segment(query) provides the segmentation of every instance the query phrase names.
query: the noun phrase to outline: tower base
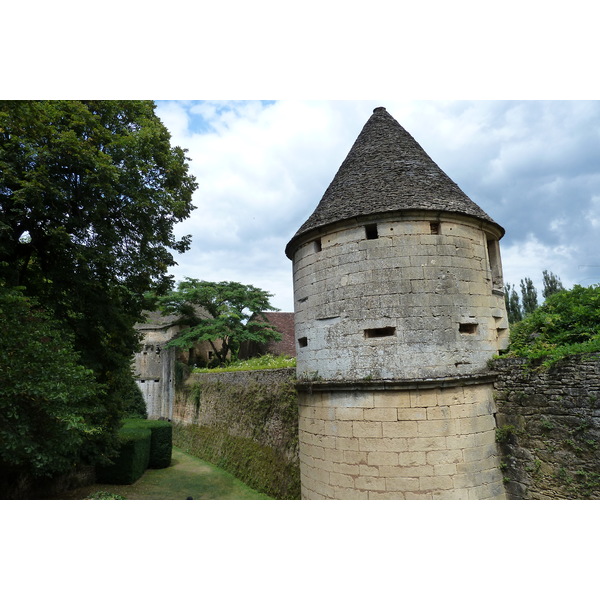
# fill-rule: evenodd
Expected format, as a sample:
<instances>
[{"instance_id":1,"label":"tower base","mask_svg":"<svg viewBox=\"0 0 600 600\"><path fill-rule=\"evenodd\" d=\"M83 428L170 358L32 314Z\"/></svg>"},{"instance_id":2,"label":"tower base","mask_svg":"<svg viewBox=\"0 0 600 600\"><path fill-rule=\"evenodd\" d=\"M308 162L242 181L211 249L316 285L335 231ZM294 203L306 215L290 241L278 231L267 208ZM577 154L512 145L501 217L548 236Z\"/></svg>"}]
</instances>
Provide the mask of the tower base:
<instances>
[{"instance_id":1,"label":"tower base","mask_svg":"<svg viewBox=\"0 0 600 600\"><path fill-rule=\"evenodd\" d=\"M344 382L302 382L298 384L299 406L299 445L302 499L506 499L495 436L495 408L491 376L476 377L397 382L378 381Z\"/></svg>"}]
</instances>

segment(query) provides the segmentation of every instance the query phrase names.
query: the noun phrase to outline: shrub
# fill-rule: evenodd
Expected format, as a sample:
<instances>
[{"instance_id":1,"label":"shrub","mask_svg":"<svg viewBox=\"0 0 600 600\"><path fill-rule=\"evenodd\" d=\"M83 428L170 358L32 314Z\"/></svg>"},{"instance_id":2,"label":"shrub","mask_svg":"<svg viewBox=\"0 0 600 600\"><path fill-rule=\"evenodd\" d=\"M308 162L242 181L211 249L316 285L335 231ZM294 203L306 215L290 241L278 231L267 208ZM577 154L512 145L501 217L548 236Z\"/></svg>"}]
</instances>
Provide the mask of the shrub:
<instances>
[{"instance_id":1,"label":"shrub","mask_svg":"<svg viewBox=\"0 0 600 600\"><path fill-rule=\"evenodd\" d=\"M119 453L111 465L97 467L97 481L101 483L127 485L134 483L145 471L148 467L150 458L151 438L151 433L149 429L140 427L123 427L118 433L120 444Z\"/></svg>"},{"instance_id":2,"label":"shrub","mask_svg":"<svg viewBox=\"0 0 600 600\"><path fill-rule=\"evenodd\" d=\"M172 425L169 421L136 419L126 419L123 424L124 429L142 429L149 430L151 434L151 440L150 455L148 467L155 469L165 468L170 466L172 454Z\"/></svg>"},{"instance_id":3,"label":"shrub","mask_svg":"<svg viewBox=\"0 0 600 600\"><path fill-rule=\"evenodd\" d=\"M596 285L585 287L576 285L572 290L557 292L550 296L545 302L522 321L512 327L511 331L509 355L525 357L531 359L543 359L546 367L550 366L565 356L582 353L600 351L600 286Z\"/></svg>"},{"instance_id":4,"label":"shrub","mask_svg":"<svg viewBox=\"0 0 600 600\"><path fill-rule=\"evenodd\" d=\"M19 289L5 287L0 280L0 453L0 496L8 492L8 488L23 480L44 479L69 472L87 459L92 464L100 452L116 440L114 432L104 425L106 414L103 407L104 389L97 382L92 371L83 367L78 353L74 350L72 336L63 330L62 325L33 299L25 297Z\"/></svg>"}]
</instances>

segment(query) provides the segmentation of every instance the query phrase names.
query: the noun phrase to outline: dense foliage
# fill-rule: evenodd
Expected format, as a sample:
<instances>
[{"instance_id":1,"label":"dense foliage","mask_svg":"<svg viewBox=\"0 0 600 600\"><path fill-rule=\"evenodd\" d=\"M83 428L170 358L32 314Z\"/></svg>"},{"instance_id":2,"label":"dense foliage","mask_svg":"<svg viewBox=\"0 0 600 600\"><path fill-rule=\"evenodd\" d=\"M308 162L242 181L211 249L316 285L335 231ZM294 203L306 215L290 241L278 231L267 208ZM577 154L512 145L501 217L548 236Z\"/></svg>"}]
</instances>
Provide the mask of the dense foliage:
<instances>
[{"instance_id":1,"label":"dense foliage","mask_svg":"<svg viewBox=\"0 0 600 600\"><path fill-rule=\"evenodd\" d=\"M173 226L188 217L192 209L191 196L197 185L190 173L183 149L171 146L169 133L155 114L152 101L0 101L0 281L8 289L22 289L26 297L36 299L69 336L78 355L76 362L87 369L88 390L103 389L94 423L114 437L125 404L139 403L132 386L130 359L139 342L134 326L148 306L147 292L164 293L173 286L167 269L175 263L171 251L182 252L189 248L189 238L175 239ZM45 352L35 365L44 376L59 366ZM23 381L33 377L25 362L20 369ZM3 393L18 396L18 389L7 388ZM18 402L15 411L24 410Z\"/></svg>"},{"instance_id":2,"label":"dense foliage","mask_svg":"<svg viewBox=\"0 0 600 600\"><path fill-rule=\"evenodd\" d=\"M107 437L103 427L107 416L101 406L106 392L95 380L92 372L79 364L79 357L73 348L71 336L35 302L23 296L20 291L0 287L0 410L0 477L4 482L30 476L34 478L69 471L79 460L92 456L99 448L106 449Z\"/></svg>"},{"instance_id":3,"label":"dense foliage","mask_svg":"<svg viewBox=\"0 0 600 600\"><path fill-rule=\"evenodd\" d=\"M567 355L584 352L600 351L600 285L585 287L577 285L571 290L557 291L547 298L543 305L539 307L523 320L512 327L511 332L510 355L522 356L534 359L544 359L544 363L548 365Z\"/></svg>"},{"instance_id":4,"label":"dense foliage","mask_svg":"<svg viewBox=\"0 0 600 600\"><path fill-rule=\"evenodd\" d=\"M264 343L270 340L281 340L281 334L268 322L259 318L265 311L276 311L268 299L273 295L254 286L233 282L223 282L217 283L188 278L178 284L177 289L158 299L159 305L164 314L174 314L179 316L177 323L185 327L176 339L169 342L169 346L188 350L200 341L209 341L219 364L236 359L242 342ZM199 306L204 312L198 311Z\"/></svg>"},{"instance_id":5,"label":"dense foliage","mask_svg":"<svg viewBox=\"0 0 600 600\"><path fill-rule=\"evenodd\" d=\"M244 360L233 361L221 368L197 368L193 371L197 373L206 372L230 372L290 368L296 367L296 359L292 357L281 355L275 356L270 354L266 354L261 356Z\"/></svg>"}]
</instances>

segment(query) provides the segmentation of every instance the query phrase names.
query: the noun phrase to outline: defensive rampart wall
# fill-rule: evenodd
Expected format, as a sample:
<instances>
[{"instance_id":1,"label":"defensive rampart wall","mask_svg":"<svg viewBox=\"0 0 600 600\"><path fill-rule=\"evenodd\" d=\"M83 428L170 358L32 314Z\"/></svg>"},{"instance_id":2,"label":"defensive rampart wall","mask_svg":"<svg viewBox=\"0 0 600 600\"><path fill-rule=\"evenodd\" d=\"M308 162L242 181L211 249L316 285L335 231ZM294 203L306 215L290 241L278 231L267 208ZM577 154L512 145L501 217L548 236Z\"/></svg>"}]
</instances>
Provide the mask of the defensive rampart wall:
<instances>
[{"instance_id":1,"label":"defensive rampart wall","mask_svg":"<svg viewBox=\"0 0 600 600\"><path fill-rule=\"evenodd\" d=\"M564 359L548 370L527 367L525 359L501 359L493 362L498 375L494 386L497 411L497 437L502 452L501 463L508 499L565 499L600 498L600 353L574 356Z\"/></svg>"},{"instance_id":2,"label":"defensive rampart wall","mask_svg":"<svg viewBox=\"0 0 600 600\"><path fill-rule=\"evenodd\" d=\"M300 495L300 480L298 454L298 416L295 386L295 368L224 373L207 373L193 374L176 390L173 414L175 445L230 472L254 489L279 499L298 499Z\"/></svg>"}]
</instances>

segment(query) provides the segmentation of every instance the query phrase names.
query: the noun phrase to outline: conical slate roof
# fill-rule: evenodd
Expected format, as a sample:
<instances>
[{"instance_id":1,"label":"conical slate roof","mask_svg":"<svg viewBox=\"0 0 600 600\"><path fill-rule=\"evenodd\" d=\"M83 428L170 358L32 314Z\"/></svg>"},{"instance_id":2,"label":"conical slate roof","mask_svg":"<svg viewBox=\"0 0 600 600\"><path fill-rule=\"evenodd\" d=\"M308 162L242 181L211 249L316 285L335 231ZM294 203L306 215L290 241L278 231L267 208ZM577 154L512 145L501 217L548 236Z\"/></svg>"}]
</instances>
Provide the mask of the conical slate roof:
<instances>
[{"instance_id":1,"label":"conical slate roof","mask_svg":"<svg viewBox=\"0 0 600 600\"><path fill-rule=\"evenodd\" d=\"M374 110L315 210L287 245L286 254L291 257L296 240L310 231L336 222L357 217L404 210L427 210L457 213L478 218L500 227L459 188L437 165L416 141L382 106Z\"/></svg>"}]
</instances>

